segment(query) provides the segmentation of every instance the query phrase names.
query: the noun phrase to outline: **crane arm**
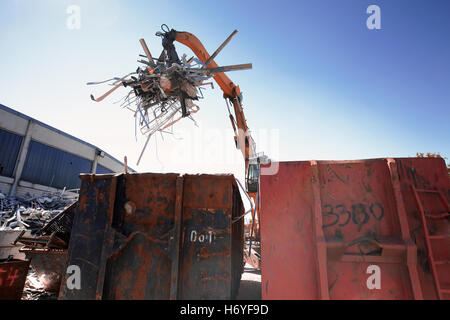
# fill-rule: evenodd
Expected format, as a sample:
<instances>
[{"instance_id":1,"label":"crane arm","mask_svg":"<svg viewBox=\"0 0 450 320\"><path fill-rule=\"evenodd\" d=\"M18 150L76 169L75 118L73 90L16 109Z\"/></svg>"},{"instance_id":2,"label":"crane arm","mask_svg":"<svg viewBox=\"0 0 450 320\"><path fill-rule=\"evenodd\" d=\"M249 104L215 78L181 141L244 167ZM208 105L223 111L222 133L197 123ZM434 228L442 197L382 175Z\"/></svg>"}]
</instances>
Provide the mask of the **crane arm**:
<instances>
[{"instance_id":1,"label":"crane arm","mask_svg":"<svg viewBox=\"0 0 450 320\"><path fill-rule=\"evenodd\" d=\"M245 162L246 175L248 170L249 158L253 158L255 149L254 143L248 131L248 127L241 103L241 94L239 86L235 85L225 73L222 72L216 73L212 76L223 92L224 99L229 99L233 106L235 118L230 114L230 118L235 134L235 143L242 152ZM208 64L205 68L217 68L218 66L216 62L212 59L210 55L201 42L196 36L188 32L183 32L175 31L175 40L185 45L191 49L201 62L205 63L210 60Z\"/></svg>"},{"instance_id":2,"label":"crane arm","mask_svg":"<svg viewBox=\"0 0 450 320\"><path fill-rule=\"evenodd\" d=\"M194 35L188 32L181 32L177 31L176 33L175 40L185 45L191 49L198 58L198 59L204 63L211 57L199 39ZM217 73L213 76L215 80L220 87L224 93L225 98L229 97L233 97L240 94L239 87L234 84L224 73ZM206 68L217 68L218 66L216 62L213 59Z\"/></svg>"}]
</instances>

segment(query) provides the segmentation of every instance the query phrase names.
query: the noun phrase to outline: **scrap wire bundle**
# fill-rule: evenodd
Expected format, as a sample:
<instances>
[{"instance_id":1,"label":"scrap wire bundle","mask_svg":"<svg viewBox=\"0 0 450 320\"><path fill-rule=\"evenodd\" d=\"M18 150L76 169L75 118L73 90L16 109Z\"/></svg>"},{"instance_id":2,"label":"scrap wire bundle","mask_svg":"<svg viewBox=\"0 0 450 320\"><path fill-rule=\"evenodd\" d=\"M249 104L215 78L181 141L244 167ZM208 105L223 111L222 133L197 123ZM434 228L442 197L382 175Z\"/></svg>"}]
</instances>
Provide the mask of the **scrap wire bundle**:
<instances>
[{"instance_id":1,"label":"scrap wire bundle","mask_svg":"<svg viewBox=\"0 0 450 320\"><path fill-rule=\"evenodd\" d=\"M122 105L133 111L135 116L138 121L141 133L145 135L151 135L158 131L162 131L172 125L183 117L189 117L193 120L190 114L197 112L200 108L192 102L204 96L198 96L198 88L204 85L213 83L203 83L212 76L207 74L205 69L194 69L184 58L181 64L173 63L169 68L162 64L154 69L150 67L137 70L137 77L132 76L129 80L122 81L123 86L133 88L123 101ZM136 109L129 108L132 104L136 104Z\"/></svg>"},{"instance_id":2,"label":"scrap wire bundle","mask_svg":"<svg viewBox=\"0 0 450 320\"><path fill-rule=\"evenodd\" d=\"M197 112L200 108L192 102L204 96L197 96L199 86L206 85L203 81L208 79L212 76L207 74L207 69L194 69L191 64L186 62L183 56L183 60L180 64L174 63L168 68L165 63L160 63L153 69L150 65L146 68L139 68L133 73L119 79L110 79L115 81L112 91L122 86L131 88L130 92L121 100L121 106L125 107L133 112L136 120L136 124L139 128L141 133L148 136L146 143L145 148L151 136L158 131L162 132L169 127L178 121L183 117L188 117L194 120L190 114ZM111 90L106 93L107 94L94 101L100 101L112 92Z\"/></svg>"},{"instance_id":3,"label":"scrap wire bundle","mask_svg":"<svg viewBox=\"0 0 450 320\"><path fill-rule=\"evenodd\" d=\"M170 30L166 25L162 25L163 33L157 31L156 36L161 36L164 49L158 59L153 58L143 38L140 41L146 55L139 55L147 60L137 60L146 67L139 67L136 71L121 78L115 78L99 82L90 82L88 85L112 82L113 88L97 99L91 95L92 100L99 102L121 86L131 88L128 94L121 101L121 106L133 111L136 121L136 128L138 127L143 135L147 135L147 139L137 162L138 165L146 148L151 136L157 132L163 132L184 117L188 117L195 122L191 115L199 110L198 106L192 102L204 97L200 88L205 85L209 85L213 88L213 82L204 82L212 77L215 73L252 68L250 64L211 68L207 68L208 62L204 63L192 57L188 61L185 54L180 60L173 44L177 31ZM235 31L226 41L222 47L226 44L237 31Z\"/></svg>"}]
</instances>

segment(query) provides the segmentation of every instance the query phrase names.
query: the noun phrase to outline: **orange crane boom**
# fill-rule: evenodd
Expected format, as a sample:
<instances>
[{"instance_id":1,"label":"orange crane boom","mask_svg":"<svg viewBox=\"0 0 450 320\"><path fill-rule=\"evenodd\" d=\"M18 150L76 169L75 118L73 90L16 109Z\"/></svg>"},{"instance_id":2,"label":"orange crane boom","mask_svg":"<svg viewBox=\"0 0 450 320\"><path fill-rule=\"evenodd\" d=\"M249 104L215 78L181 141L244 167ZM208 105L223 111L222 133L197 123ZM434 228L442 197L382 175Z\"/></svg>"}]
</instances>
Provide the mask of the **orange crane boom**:
<instances>
[{"instance_id":1,"label":"orange crane boom","mask_svg":"<svg viewBox=\"0 0 450 320\"><path fill-rule=\"evenodd\" d=\"M221 72L214 74L213 77L223 92L224 98L230 100L234 107L235 119L230 114L230 118L235 134L235 141L238 147L244 156L246 173L248 169L249 158L254 157L255 148L254 143L249 134L246 119L243 110L241 100L241 94L239 86L235 85L225 73ZM177 30L175 40L185 45L191 49L201 62L205 63L209 62L206 68L217 68L218 66L216 62L211 57L199 39L194 35L188 32L178 32Z\"/></svg>"}]
</instances>

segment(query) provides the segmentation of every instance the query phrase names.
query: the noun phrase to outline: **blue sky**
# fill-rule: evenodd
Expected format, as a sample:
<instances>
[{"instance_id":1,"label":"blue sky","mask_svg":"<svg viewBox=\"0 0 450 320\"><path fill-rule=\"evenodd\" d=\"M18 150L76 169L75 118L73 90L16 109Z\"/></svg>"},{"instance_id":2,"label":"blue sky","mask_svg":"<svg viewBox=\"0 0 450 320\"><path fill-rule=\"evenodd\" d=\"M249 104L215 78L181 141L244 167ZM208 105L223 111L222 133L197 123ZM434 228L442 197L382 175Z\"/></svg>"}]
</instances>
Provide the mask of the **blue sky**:
<instances>
[{"instance_id":1,"label":"blue sky","mask_svg":"<svg viewBox=\"0 0 450 320\"><path fill-rule=\"evenodd\" d=\"M416 152L439 152L447 158L450 154L448 121L450 113L450 0L425 0L367 1L363 0L243 1L144 1L100 0L96 1L28 0L0 1L0 102L96 145L120 159L127 155L131 166L139 171L184 172L232 172L241 178L243 174L243 161L234 146L225 104L220 89L208 90L196 118L199 128L187 119L174 128L178 134L151 142L140 167L134 166L144 139L135 140L133 115L113 103L126 93L125 89L99 104L89 100L90 93L98 95L109 88L104 86L88 87L85 83L124 75L136 69L138 53L143 53L138 40L144 36L153 55L159 55L161 49L160 38L153 36L163 22L175 29L194 33L212 53L235 28L240 32L215 60L221 65L253 62L253 70L229 73L230 77L244 92L244 106L249 126L254 133L258 149L276 160L335 160L415 156ZM376 3L381 9L381 30L370 30L366 27L367 7ZM68 30L66 8L73 3L81 8L81 30ZM179 54L192 52L181 44L175 44ZM276 139L266 139L260 132L275 132Z\"/></svg>"}]
</instances>

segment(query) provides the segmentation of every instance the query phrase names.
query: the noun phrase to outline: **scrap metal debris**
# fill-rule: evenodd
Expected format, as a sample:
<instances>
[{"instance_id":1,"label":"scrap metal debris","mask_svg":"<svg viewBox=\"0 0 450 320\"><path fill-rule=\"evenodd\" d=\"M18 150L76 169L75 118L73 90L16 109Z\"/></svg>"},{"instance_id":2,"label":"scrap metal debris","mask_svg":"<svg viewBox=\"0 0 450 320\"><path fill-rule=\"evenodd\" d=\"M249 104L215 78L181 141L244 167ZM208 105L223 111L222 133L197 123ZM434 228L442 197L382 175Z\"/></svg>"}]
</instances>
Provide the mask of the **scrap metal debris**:
<instances>
[{"instance_id":1,"label":"scrap metal debris","mask_svg":"<svg viewBox=\"0 0 450 320\"><path fill-rule=\"evenodd\" d=\"M28 275L27 281L25 285L24 296L21 298L27 300L34 299L56 299L64 273L64 269L67 261L67 252L76 203L74 203L58 214L33 236L24 236L25 230L18 236L14 243L18 243L24 246L19 251L25 254L26 258L31 261L31 271Z\"/></svg>"},{"instance_id":2,"label":"scrap metal debris","mask_svg":"<svg viewBox=\"0 0 450 320\"><path fill-rule=\"evenodd\" d=\"M11 244L22 247L19 251L25 254L27 260L32 262L26 280L22 298L24 300L56 299L62 277L71 230L75 210L77 197L62 194L48 194L43 196L26 199L9 198L0 192L0 233L4 230L23 230Z\"/></svg>"},{"instance_id":3,"label":"scrap metal debris","mask_svg":"<svg viewBox=\"0 0 450 320\"><path fill-rule=\"evenodd\" d=\"M60 240L67 244L69 243L72 226L75 214L75 209L77 205L77 202L75 202L67 207L47 223L39 232L42 236L51 236L53 240L59 239ZM53 243L49 243L49 247L52 247Z\"/></svg>"},{"instance_id":4,"label":"scrap metal debris","mask_svg":"<svg viewBox=\"0 0 450 320\"><path fill-rule=\"evenodd\" d=\"M40 286L46 291L50 293L55 293L59 292L60 286L65 273L67 260L67 249L33 248L26 246L19 250L26 255L26 259L31 260L31 267L37 278L36 281L40 281Z\"/></svg>"},{"instance_id":5,"label":"scrap metal debris","mask_svg":"<svg viewBox=\"0 0 450 320\"><path fill-rule=\"evenodd\" d=\"M27 276L24 287L21 300L57 300L58 294L57 292L48 291L45 286L45 279L39 277L33 269L30 269Z\"/></svg>"},{"instance_id":6,"label":"scrap metal debris","mask_svg":"<svg viewBox=\"0 0 450 320\"><path fill-rule=\"evenodd\" d=\"M144 65L137 68L137 70L121 78L114 78L98 82L90 82L86 85L108 83L114 87L98 98L91 95L91 99L98 102L102 100L120 87L127 87L131 89L127 95L119 101L122 107L129 109L134 113L135 121L135 126L140 128L141 134L146 135L147 139L137 162L138 165L150 139L156 132L169 133L165 130L172 126L182 118L187 117L196 123L192 116L201 109L193 102L203 98L202 88L209 85L214 88L212 81L208 82L215 73L248 69L252 68L252 64L245 64L211 68L207 68L210 63L237 32L236 29L207 61L203 62L193 57L188 60L185 53L180 60L173 43L176 36L176 31L170 30L165 24L161 26L163 32L157 32L156 36L162 37L163 50L159 58L153 58L144 39L140 39L140 43L145 53L138 62Z\"/></svg>"},{"instance_id":7,"label":"scrap metal debris","mask_svg":"<svg viewBox=\"0 0 450 320\"><path fill-rule=\"evenodd\" d=\"M63 193L59 194L49 194L39 197L32 197L27 199L11 198L0 193L0 230L17 230L24 229L36 232L46 225L45 224L60 213L68 206L77 200L72 197L66 197Z\"/></svg>"}]
</instances>

